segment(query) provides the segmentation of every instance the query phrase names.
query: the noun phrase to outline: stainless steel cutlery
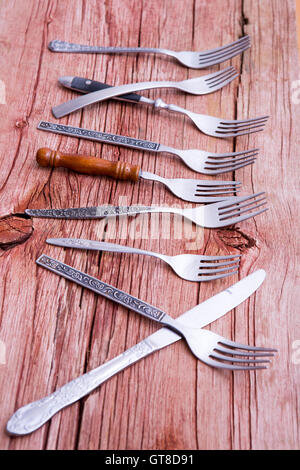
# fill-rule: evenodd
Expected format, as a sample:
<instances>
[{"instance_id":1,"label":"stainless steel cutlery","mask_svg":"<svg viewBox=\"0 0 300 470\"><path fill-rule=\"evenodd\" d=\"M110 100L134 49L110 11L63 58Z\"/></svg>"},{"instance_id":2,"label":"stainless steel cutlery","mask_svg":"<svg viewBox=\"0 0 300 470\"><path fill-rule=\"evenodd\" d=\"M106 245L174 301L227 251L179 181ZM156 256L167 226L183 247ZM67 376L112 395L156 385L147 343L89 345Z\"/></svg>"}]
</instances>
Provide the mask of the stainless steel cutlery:
<instances>
[{"instance_id":1,"label":"stainless steel cutlery","mask_svg":"<svg viewBox=\"0 0 300 470\"><path fill-rule=\"evenodd\" d=\"M116 244L76 238L48 238L47 243L57 246L98 251L105 251L119 253L127 253L151 256L160 259L169 265L178 276L186 280L199 282L202 281L209 281L219 279L230 276L238 272L240 259L240 255L216 256L212 256L188 254L182 254L174 256L167 256L167 255Z\"/></svg>"},{"instance_id":2,"label":"stainless steel cutlery","mask_svg":"<svg viewBox=\"0 0 300 470\"><path fill-rule=\"evenodd\" d=\"M76 208L58 209L26 209L25 213L30 216L34 217L67 219L98 219L108 217L142 214L143 213L171 213L180 215L188 219L197 225L209 228L216 228L223 227L235 224L265 212L268 208L260 208L266 204L266 199L263 192L248 196L240 197L233 197L228 200L208 205L191 208L185 208L158 206L105 206Z\"/></svg>"},{"instance_id":3,"label":"stainless steel cutlery","mask_svg":"<svg viewBox=\"0 0 300 470\"><path fill-rule=\"evenodd\" d=\"M141 89L145 89L173 88L189 94L200 95L208 94L216 91L227 85L232 81L239 76L238 72L232 67L228 67L228 68L206 75L181 81L155 81L147 82L146 88ZM70 88L69 84L73 77L66 76L59 79L60 83L68 88ZM89 84L90 80L86 79L85 81L90 85L90 88L93 87L93 83ZM125 94L122 100L128 101ZM104 88L112 88L112 86L105 86ZM129 100L129 101L133 101L133 97Z\"/></svg>"},{"instance_id":4,"label":"stainless steel cutlery","mask_svg":"<svg viewBox=\"0 0 300 470\"><path fill-rule=\"evenodd\" d=\"M183 338L169 328L161 328L140 342L113 359L69 382L48 396L19 408L8 421L6 430L13 435L23 435L28 434L36 430L63 408L70 405L85 396L113 376L136 362L161 349ZM265 278L265 270L259 269L235 284L181 315L178 319L185 321L197 328L204 327L221 317L244 301L261 285ZM101 288L102 284L89 276L78 275L78 271L47 256L43 255L36 261L39 265L46 268L71 280L75 280L83 286ZM137 308L148 308L155 312L156 308L134 298L125 294L122 297L125 306L129 308L133 304ZM112 298L116 291L110 291Z\"/></svg>"},{"instance_id":5,"label":"stainless steel cutlery","mask_svg":"<svg viewBox=\"0 0 300 470\"><path fill-rule=\"evenodd\" d=\"M141 179L159 182L163 184L176 196L186 201L200 203L208 203L226 200L234 195L238 190L240 183L233 181L215 181L195 179L173 178L165 178L156 174L141 170L139 166L119 161L113 162L100 158L89 156L63 154L63 153L46 148L40 148L37 153L36 159L39 164L44 167L61 167L70 169L80 173L97 176L109 176L115 179L124 180L129 180L135 182Z\"/></svg>"},{"instance_id":6,"label":"stainless steel cutlery","mask_svg":"<svg viewBox=\"0 0 300 470\"><path fill-rule=\"evenodd\" d=\"M260 131L262 131L267 121L268 116L264 116L256 118L244 120L226 120L211 116L195 113L173 104L167 104L160 98L153 100L143 97L143 103L152 105L157 109L164 109L168 111L182 114L190 118L199 130L206 134L211 136L224 138L229 137L235 137ZM89 93L52 108L53 115L57 118L65 116L88 105L107 100L127 93L131 93L136 91L155 88L155 82L142 82L140 83L130 84L107 88ZM64 77L59 80L67 82L74 77Z\"/></svg>"},{"instance_id":7,"label":"stainless steel cutlery","mask_svg":"<svg viewBox=\"0 0 300 470\"><path fill-rule=\"evenodd\" d=\"M92 46L76 44L58 40L52 40L48 46L51 51L58 52L81 53L113 54L128 53L147 53L162 54L170 56L176 59L182 64L190 68L200 69L209 67L231 59L233 57L240 54L246 50L251 46L250 37L247 35L238 40L227 45L213 49L201 52L185 51L174 51L165 49L157 48L125 47L108 47Z\"/></svg>"},{"instance_id":8,"label":"stainless steel cutlery","mask_svg":"<svg viewBox=\"0 0 300 470\"><path fill-rule=\"evenodd\" d=\"M202 174L213 175L234 171L254 163L258 154L258 148L238 152L226 153L214 153L196 149L179 150L162 144L126 136L122 136L105 132L96 131L68 125L54 123L45 121L41 121L37 127L38 129L64 135L76 137L98 142L128 147L159 154L162 153L169 153L177 156L191 169Z\"/></svg>"},{"instance_id":9,"label":"stainless steel cutlery","mask_svg":"<svg viewBox=\"0 0 300 470\"><path fill-rule=\"evenodd\" d=\"M204 330L196 326L190 320L174 319L159 309L154 308L150 305L108 284L63 263L43 255L37 261L38 264L47 268L53 272L88 288L97 293L118 303L171 329L184 338L194 355L203 362L213 367L232 370L252 370L266 368L262 363L270 362L269 360L261 357L271 357L276 350L271 348L244 345L227 339L210 331Z\"/></svg>"}]
</instances>

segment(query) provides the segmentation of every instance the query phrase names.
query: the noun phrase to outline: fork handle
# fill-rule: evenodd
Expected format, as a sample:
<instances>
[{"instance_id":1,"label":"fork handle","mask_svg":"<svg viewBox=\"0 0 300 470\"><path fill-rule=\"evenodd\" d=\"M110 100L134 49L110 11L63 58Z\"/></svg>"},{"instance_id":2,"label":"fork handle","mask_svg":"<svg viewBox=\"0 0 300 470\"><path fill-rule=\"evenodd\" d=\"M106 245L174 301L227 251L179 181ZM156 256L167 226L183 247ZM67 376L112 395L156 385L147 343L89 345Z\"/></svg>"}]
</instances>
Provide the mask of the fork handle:
<instances>
[{"instance_id":1,"label":"fork handle","mask_svg":"<svg viewBox=\"0 0 300 470\"><path fill-rule=\"evenodd\" d=\"M101 53L105 54L118 53L156 53L165 54L169 55L174 56L175 52L165 49L151 48L129 47L105 47L85 45L77 44L64 41L57 40L53 40L49 42L48 47L51 51L56 52L81 53Z\"/></svg>"},{"instance_id":2,"label":"fork handle","mask_svg":"<svg viewBox=\"0 0 300 470\"><path fill-rule=\"evenodd\" d=\"M140 170L139 166L132 165L128 163L117 161L119 162L113 162L103 159L97 157L66 154L47 148L42 148L37 151L36 158L39 165L43 167L63 167L81 173L98 176L104 175L123 180L138 181Z\"/></svg>"},{"instance_id":3,"label":"fork handle","mask_svg":"<svg viewBox=\"0 0 300 470\"><path fill-rule=\"evenodd\" d=\"M154 252L135 248L117 244L105 242L99 242L99 241L76 238L63 238L61 239L54 239L53 244L55 245L72 248L91 250L100 251L104 251L118 253L125 253L142 255L151 256L158 258L164 261L168 262L168 256L163 255L159 253ZM51 244L51 239L46 240Z\"/></svg>"}]
</instances>

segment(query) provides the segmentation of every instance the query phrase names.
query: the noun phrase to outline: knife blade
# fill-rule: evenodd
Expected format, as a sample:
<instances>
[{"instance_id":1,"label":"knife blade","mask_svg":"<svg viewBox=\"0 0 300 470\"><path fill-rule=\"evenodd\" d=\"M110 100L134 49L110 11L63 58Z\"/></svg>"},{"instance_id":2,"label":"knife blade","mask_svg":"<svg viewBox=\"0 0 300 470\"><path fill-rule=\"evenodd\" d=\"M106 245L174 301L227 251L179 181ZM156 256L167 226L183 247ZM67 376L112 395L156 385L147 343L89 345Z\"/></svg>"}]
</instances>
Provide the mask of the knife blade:
<instances>
[{"instance_id":1,"label":"knife blade","mask_svg":"<svg viewBox=\"0 0 300 470\"><path fill-rule=\"evenodd\" d=\"M145 339L115 358L73 380L46 397L24 406L17 410L8 421L6 431L13 435L23 435L31 433L40 427L61 409L73 403L89 393L111 377L126 368L130 365L158 350L178 341L181 337L174 332L166 328L162 328ZM198 326L203 327L219 318L248 298L263 282L266 274L264 270L260 269L223 291L181 315L179 318ZM45 255L41 255L37 260L37 264L89 288L95 290L91 285L87 285L86 282L97 280ZM83 276L79 282L78 275ZM135 301L139 300L132 297ZM159 310L151 306L155 310Z\"/></svg>"},{"instance_id":2,"label":"knife blade","mask_svg":"<svg viewBox=\"0 0 300 470\"><path fill-rule=\"evenodd\" d=\"M197 306L180 316L180 321L184 320L186 326L190 326L196 328L200 328L205 325L214 321L225 313L234 308L242 302L261 285L266 275L264 270L259 270L251 275ZM36 263L41 266L63 277L91 290L124 306L140 314L159 319L166 315L163 311L108 284L98 279L48 256L43 254L37 259ZM172 337L172 342L179 340L181 336L166 328L162 328L160 331L166 330L163 335L167 342ZM205 318L200 317L205 314Z\"/></svg>"}]
</instances>

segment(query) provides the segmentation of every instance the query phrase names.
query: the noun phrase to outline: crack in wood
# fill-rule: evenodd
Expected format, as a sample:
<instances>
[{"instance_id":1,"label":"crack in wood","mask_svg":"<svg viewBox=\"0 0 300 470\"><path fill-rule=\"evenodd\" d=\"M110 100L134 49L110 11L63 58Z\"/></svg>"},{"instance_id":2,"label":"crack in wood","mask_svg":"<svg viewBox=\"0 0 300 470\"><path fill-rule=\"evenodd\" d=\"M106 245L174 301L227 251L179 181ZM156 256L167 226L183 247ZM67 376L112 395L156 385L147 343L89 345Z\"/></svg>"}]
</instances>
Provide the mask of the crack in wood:
<instances>
[{"instance_id":1,"label":"crack in wood","mask_svg":"<svg viewBox=\"0 0 300 470\"><path fill-rule=\"evenodd\" d=\"M25 214L17 215L19 216L13 214L6 217L0 219L0 250L6 251L15 247L22 244L30 238L33 232L33 227L32 220Z\"/></svg>"},{"instance_id":2,"label":"crack in wood","mask_svg":"<svg viewBox=\"0 0 300 470\"><path fill-rule=\"evenodd\" d=\"M233 226L222 230L217 230L217 235L224 245L231 248L235 248L243 252L247 250L257 246L256 240L240 230L240 229Z\"/></svg>"}]
</instances>

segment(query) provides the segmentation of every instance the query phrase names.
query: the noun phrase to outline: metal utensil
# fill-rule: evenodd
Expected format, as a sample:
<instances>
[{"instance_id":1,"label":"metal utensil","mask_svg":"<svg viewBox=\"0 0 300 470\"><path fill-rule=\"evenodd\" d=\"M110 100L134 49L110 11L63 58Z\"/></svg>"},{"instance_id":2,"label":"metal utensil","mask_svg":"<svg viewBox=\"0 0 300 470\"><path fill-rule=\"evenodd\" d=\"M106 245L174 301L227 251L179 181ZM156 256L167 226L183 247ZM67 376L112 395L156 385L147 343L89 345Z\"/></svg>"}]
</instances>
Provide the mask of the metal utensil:
<instances>
[{"instance_id":1,"label":"metal utensil","mask_svg":"<svg viewBox=\"0 0 300 470\"><path fill-rule=\"evenodd\" d=\"M197 95L203 95L211 93L216 91L222 88L227 85L232 81L240 75L235 69L235 68L231 66L227 68L210 74L181 81L154 81L148 82L147 88L150 87L154 89L163 88L172 88L177 89L186 93ZM61 77L60 80L63 85L63 81L69 82L71 77ZM125 94L123 98L124 101L129 101ZM109 86L105 87L109 89Z\"/></svg>"},{"instance_id":2,"label":"metal utensil","mask_svg":"<svg viewBox=\"0 0 300 470\"><path fill-rule=\"evenodd\" d=\"M200 360L213 367L232 370L253 370L265 368L267 367L261 363L271 362L267 359L256 359L259 357L271 357L276 350L272 348L250 346L228 340L221 336L210 331L204 330L196 327L188 321L174 319L159 309L155 309L150 305L108 284L63 263L45 256L38 259L37 263L62 276L72 280L81 285L87 287L97 293L116 302L173 330L183 337L184 337L192 353Z\"/></svg>"},{"instance_id":3,"label":"metal utensil","mask_svg":"<svg viewBox=\"0 0 300 470\"><path fill-rule=\"evenodd\" d=\"M125 215L134 215L144 213L172 213L180 215L200 226L210 228L217 228L235 224L265 212L268 208L258 209L266 204L265 193L261 192L249 196L239 197L233 197L229 200L203 206L192 208L184 208L157 206L105 206L78 208L58 209L26 209L25 213L30 216L35 217L67 219L95 219Z\"/></svg>"},{"instance_id":4,"label":"metal utensil","mask_svg":"<svg viewBox=\"0 0 300 470\"><path fill-rule=\"evenodd\" d=\"M187 254L183 254L175 256L169 256L162 254L106 242L100 242L92 240L73 238L50 238L45 241L50 244L63 247L101 251L106 251L118 253L127 253L145 255L151 256L160 259L170 265L177 275L185 280L198 282L203 281L210 281L226 277L237 273L241 255L219 256L211 256Z\"/></svg>"},{"instance_id":5,"label":"metal utensil","mask_svg":"<svg viewBox=\"0 0 300 470\"><path fill-rule=\"evenodd\" d=\"M39 164L44 167L62 167L70 169L80 173L97 176L105 175L120 180L129 180L135 182L141 179L159 182L163 184L176 196L186 201L200 203L208 203L222 201L232 197L239 187L240 183L233 181L218 181L176 178L165 178L150 172L142 171L139 166L129 164L121 161L113 162L96 157L66 154L46 148L40 148L37 153L36 159Z\"/></svg>"},{"instance_id":6,"label":"metal utensil","mask_svg":"<svg viewBox=\"0 0 300 470\"><path fill-rule=\"evenodd\" d=\"M55 414L66 406L70 405L88 394L114 375L143 358L181 339L179 335L167 328L162 328L113 359L69 382L48 396L19 408L8 421L6 429L12 435L23 435L28 434L36 430L50 419ZM248 298L261 285L265 278L265 271L261 269L256 271L230 287L205 301L178 317L181 320L188 321L197 328L203 327L221 317ZM42 266L46 267L53 266L53 260L47 256L42 255L37 262ZM60 262L55 267L57 273L61 274L57 266L61 266ZM69 270L65 275L70 275Z\"/></svg>"},{"instance_id":7,"label":"metal utensil","mask_svg":"<svg viewBox=\"0 0 300 470\"><path fill-rule=\"evenodd\" d=\"M59 134L64 135L81 138L93 141L123 146L156 153L169 153L177 156L190 168L195 171L203 174L214 175L230 172L254 163L258 154L258 148L239 152L225 153L213 153L196 149L180 150L157 143L140 139L136 139L131 137L123 136L92 130L67 125L54 123L45 121L41 121L37 127L40 130L48 131Z\"/></svg>"},{"instance_id":8,"label":"metal utensil","mask_svg":"<svg viewBox=\"0 0 300 470\"><path fill-rule=\"evenodd\" d=\"M238 40L227 45L210 50L201 52L183 51L179 52L165 49L157 48L123 47L105 47L81 45L58 40L52 40L48 46L51 51L57 52L102 53L100 54L123 53L151 53L164 54L172 57L176 59L182 64L190 68L201 69L229 60L233 57L240 54L246 50L251 46L250 41L250 37L247 35Z\"/></svg>"},{"instance_id":9,"label":"metal utensil","mask_svg":"<svg viewBox=\"0 0 300 470\"><path fill-rule=\"evenodd\" d=\"M173 104L167 104L161 99L152 100L144 98L143 102L154 106L155 109L164 109L171 112L177 112L185 115L191 119L199 130L206 134L211 136L224 138L229 137L235 137L255 132L262 131L269 116L264 116L252 119L244 120L226 120L206 115L195 113ZM52 113L57 119L67 115L88 105L104 101L111 98L136 91L155 88L155 82L140 82L142 83L129 84L108 88L83 95L52 108ZM73 77L64 77L59 81L68 81Z\"/></svg>"}]
</instances>

